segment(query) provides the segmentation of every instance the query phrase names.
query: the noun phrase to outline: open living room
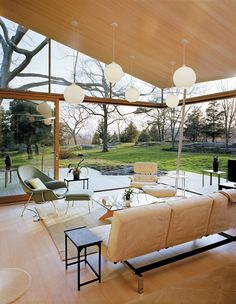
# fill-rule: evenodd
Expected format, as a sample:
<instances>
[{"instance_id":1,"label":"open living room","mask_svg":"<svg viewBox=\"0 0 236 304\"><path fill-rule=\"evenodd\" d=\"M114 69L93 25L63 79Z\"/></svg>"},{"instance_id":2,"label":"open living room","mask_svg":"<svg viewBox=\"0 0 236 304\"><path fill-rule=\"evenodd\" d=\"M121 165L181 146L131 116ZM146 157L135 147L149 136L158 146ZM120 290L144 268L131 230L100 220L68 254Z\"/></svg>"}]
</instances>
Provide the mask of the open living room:
<instances>
[{"instance_id":1,"label":"open living room","mask_svg":"<svg viewBox=\"0 0 236 304\"><path fill-rule=\"evenodd\" d=\"M236 304L236 82L235 1L175 0L98 0L58 1L0 0L0 246L0 303L34 304L75 303L87 304L198 303Z\"/></svg>"}]
</instances>

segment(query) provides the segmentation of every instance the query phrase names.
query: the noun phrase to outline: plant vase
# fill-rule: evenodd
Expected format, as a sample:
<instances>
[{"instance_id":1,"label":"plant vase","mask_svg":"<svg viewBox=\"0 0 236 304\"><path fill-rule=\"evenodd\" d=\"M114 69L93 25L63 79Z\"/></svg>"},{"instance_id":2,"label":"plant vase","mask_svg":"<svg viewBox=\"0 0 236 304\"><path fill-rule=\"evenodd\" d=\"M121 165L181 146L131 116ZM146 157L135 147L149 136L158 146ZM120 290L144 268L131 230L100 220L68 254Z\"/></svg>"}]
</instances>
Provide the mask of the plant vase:
<instances>
[{"instance_id":1,"label":"plant vase","mask_svg":"<svg viewBox=\"0 0 236 304\"><path fill-rule=\"evenodd\" d=\"M130 207L131 205L131 200L129 199L125 199L124 202L125 207Z\"/></svg>"},{"instance_id":2,"label":"plant vase","mask_svg":"<svg viewBox=\"0 0 236 304\"><path fill-rule=\"evenodd\" d=\"M73 169L73 176L74 180L79 180L80 178L80 170L79 169L75 169L74 171Z\"/></svg>"},{"instance_id":3,"label":"plant vase","mask_svg":"<svg viewBox=\"0 0 236 304\"><path fill-rule=\"evenodd\" d=\"M217 157L214 157L213 160L213 164L212 162L213 167L213 171L216 172L218 172L219 166L219 161Z\"/></svg>"}]
</instances>

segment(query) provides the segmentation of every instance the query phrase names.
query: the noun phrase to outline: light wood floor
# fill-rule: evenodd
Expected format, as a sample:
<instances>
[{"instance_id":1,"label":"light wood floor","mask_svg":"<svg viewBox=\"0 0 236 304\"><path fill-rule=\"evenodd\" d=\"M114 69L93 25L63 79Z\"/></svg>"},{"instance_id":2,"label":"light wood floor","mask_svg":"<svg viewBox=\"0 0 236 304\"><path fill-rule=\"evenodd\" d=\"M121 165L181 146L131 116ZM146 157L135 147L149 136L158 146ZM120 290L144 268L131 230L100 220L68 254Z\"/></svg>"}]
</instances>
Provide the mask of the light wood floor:
<instances>
[{"instance_id":1,"label":"light wood floor","mask_svg":"<svg viewBox=\"0 0 236 304\"><path fill-rule=\"evenodd\" d=\"M72 303L89 304L127 303L132 300L138 299L143 297L162 288L168 287L181 281L232 262L236 262L236 244L232 243L222 247L180 262L154 270L144 274L144 294L140 295L136 292L137 284L136 278L123 265L119 264L115 265L109 262L103 261L102 265L103 273L102 284L96 282L82 287L79 293L76 288L76 270L75 266L71 266L66 272L64 268L64 264L60 259L56 249L50 237L41 222L33 222L32 213L26 212L24 218L20 217L20 213L22 209L22 205L15 205L13 206L4 206L0 207L0 267L14 267L23 268L32 275L32 284L29 290L15 303L22 304L30 303L35 304L63 303L68 304ZM90 272L86 269L82 269L82 278L87 280L90 276ZM157 254L165 257L168 251L164 250ZM170 250L175 254L179 248L175 248ZM92 262L96 262L96 256L91 256ZM207 242L205 237L201 242ZM230 232L236 233L236 229Z\"/></svg>"}]
</instances>

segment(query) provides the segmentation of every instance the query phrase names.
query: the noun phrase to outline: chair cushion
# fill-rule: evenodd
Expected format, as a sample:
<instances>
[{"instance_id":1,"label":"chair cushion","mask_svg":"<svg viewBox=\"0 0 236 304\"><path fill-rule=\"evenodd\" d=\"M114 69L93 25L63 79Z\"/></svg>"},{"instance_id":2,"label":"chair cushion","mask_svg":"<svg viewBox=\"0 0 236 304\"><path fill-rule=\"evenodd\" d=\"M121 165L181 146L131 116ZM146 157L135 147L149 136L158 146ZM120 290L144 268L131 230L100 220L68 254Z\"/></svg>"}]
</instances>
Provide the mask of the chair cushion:
<instances>
[{"instance_id":1,"label":"chair cushion","mask_svg":"<svg viewBox=\"0 0 236 304\"><path fill-rule=\"evenodd\" d=\"M90 199L94 192L91 190L79 190L78 192L74 191L70 191L70 190L66 193L65 198L65 200L68 201L85 200L90 200Z\"/></svg>"},{"instance_id":2,"label":"chair cushion","mask_svg":"<svg viewBox=\"0 0 236 304\"><path fill-rule=\"evenodd\" d=\"M158 181L158 177L156 175L146 174L134 174L133 177L133 181L138 182L156 182Z\"/></svg>"},{"instance_id":3,"label":"chair cushion","mask_svg":"<svg viewBox=\"0 0 236 304\"><path fill-rule=\"evenodd\" d=\"M172 187L164 185L157 185L153 186L148 185L144 186L143 187L143 191L146 193L156 197L171 197L176 195L176 189Z\"/></svg>"},{"instance_id":4,"label":"chair cushion","mask_svg":"<svg viewBox=\"0 0 236 304\"><path fill-rule=\"evenodd\" d=\"M151 162L137 162L135 163L134 164L134 171L135 173L146 174L156 174L157 172L157 163Z\"/></svg>"},{"instance_id":5,"label":"chair cushion","mask_svg":"<svg viewBox=\"0 0 236 304\"><path fill-rule=\"evenodd\" d=\"M154 186L158 184L155 182L141 182L131 181L130 186L134 188L142 189L144 186L149 185Z\"/></svg>"},{"instance_id":6,"label":"chair cushion","mask_svg":"<svg viewBox=\"0 0 236 304\"><path fill-rule=\"evenodd\" d=\"M38 178L35 178L31 179L27 181L33 188L34 189L38 189L40 190L44 189L48 189L47 188L42 181Z\"/></svg>"}]
</instances>

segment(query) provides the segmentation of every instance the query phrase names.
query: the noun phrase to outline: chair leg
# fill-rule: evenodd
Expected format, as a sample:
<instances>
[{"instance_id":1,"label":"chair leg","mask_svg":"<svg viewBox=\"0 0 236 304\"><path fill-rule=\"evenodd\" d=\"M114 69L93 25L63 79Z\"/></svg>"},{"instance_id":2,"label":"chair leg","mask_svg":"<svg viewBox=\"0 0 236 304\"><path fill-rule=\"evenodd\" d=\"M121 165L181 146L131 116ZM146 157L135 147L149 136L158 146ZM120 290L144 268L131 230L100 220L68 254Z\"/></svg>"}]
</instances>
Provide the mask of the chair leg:
<instances>
[{"instance_id":1,"label":"chair leg","mask_svg":"<svg viewBox=\"0 0 236 304\"><path fill-rule=\"evenodd\" d=\"M88 205L89 213L91 213L90 206L90 200L88 200Z\"/></svg>"},{"instance_id":2,"label":"chair leg","mask_svg":"<svg viewBox=\"0 0 236 304\"><path fill-rule=\"evenodd\" d=\"M37 210L38 209L34 208L36 210L31 210L35 212L34 218L37 218L32 221L36 222L41 221L41 219L40 215Z\"/></svg>"},{"instance_id":3,"label":"chair leg","mask_svg":"<svg viewBox=\"0 0 236 304\"><path fill-rule=\"evenodd\" d=\"M27 208L27 207L29 204L31 200L33 193L32 193L29 198L27 202L23 204L25 205L24 206L23 210L21 214L22 217L24 213ZM32 210L31 209L31 211L32 211Z\"/></svg>"},{"instance_id":4,"label":"chair leg","mask_svg":"<svg viewBox=\"0 0 236 304\"><path fill-rule=\"evenodd\" d=\"M70 201L66 201L67 205L65 214L67 214L69 207Z\"/></svg>"},{"instance_id":5,"label":"chair leg","mask_svg":"<svg viewBox=\"0 0 236 304\"><path fill-rule=\"evenodd\" d=\"M51 201L52 204L58 216L58 211L53 201Z\"/></svg>"}]
</instances>

